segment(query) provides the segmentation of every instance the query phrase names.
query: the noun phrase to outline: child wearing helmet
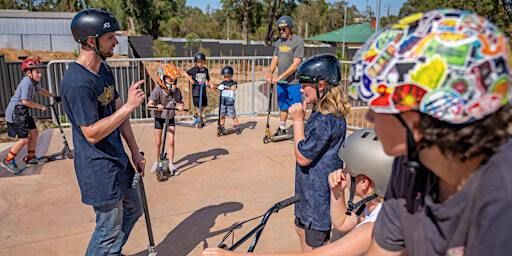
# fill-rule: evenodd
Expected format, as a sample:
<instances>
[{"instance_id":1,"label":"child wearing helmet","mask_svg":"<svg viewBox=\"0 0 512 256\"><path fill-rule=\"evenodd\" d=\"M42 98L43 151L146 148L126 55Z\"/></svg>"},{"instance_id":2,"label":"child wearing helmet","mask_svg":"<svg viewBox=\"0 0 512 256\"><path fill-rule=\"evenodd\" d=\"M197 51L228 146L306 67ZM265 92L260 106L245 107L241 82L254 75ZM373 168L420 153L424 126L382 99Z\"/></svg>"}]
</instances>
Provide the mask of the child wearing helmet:
<instances>
[{"instance_id":1,"label":"child wearing helmet","mask_svg":"<svg viewBox=\"0 0 512 256\"><path fill-rule=\"evenodd\" d=\"M18 85L15 92L11 98L5 112L5 119L7 123L8 131L8 137L16 138L20 139L13 145L5 159L0 163L6 170L17 175L20 171L15 161L15 157L26 144L28 148L27 155L22 159L27 165L36 164L39 162L35 155L35 150L37 142L38 131L34 121L29 112L29 108L38 109L42 111L47 111L47 107L33 101L36 93L48 97L54 97L55 101L60 101L60 97L55 97L55 95L44 88L40 87L39 82L41 81L45 66L41 62L40 57L36 56L31 56L22 61L21 69L25 76Z\"/></svg>"},{"instance_id":2,"label":"child wearing helmet","mask_svg":"<svg viewBox=\"0 0 512 256\"><path fill-rule=\"evenodd\" d=\"M339 231L344 233L343 237L329 244L320 247L308 252L296 253L265 253L249 254L229 252L218 248L210 248L203 251L203 256L222 256L241 255L268 256L272 255L279 256L316 256L361 255L367 251L372 241L372 235L373 227L381 208L384 194L389 178L394 159L383 152L381 144L377 138L373 129L360 129L348 136L337 154L345 164L345 168L336 170L329 174L328 179L331 197L330 206L330 217L334 227ZM346 203L345 191L348 186L350 190L350 199ZM354 196L361 198L359 202L353 203ZM371 156L373 161L367 161L364 156Z\"/></svg>"},{"instance_id":3,"label":"child wearing helmet","mask_svg":"<svg viewBox=\"0 0 512 256\"><path fill-rule=\"evenodd\" d=\"M491 22L471 12L451 9L443 9L417 14L404 18L394 25L374 35L355 56L351 72L351 95L367 102L370 109L366 118L374 123L376 132L386 153L397 158L379 218L375 225L373 242L368 255L510 255L512 244L507 240L512 234L510 217L512 213L512 173L508 164L512 158L512 143L510 139L510 125L512 121L510 98L512 76L510 72L512 62L506 36Z\"/></svg>"},{"instance_id":4,"label":"child wearing helmet","mask_svg":"<svg viewBox=\"0 0 512 256\"><path fill-rule=\"evenodd\" d=\"M199 115L203 113L204 108L208 105L208 100L206 90L207 87L212 87L210 83L210 78L208 69L206 66L206 56L202 53L196 53L194 56L194 66L185 72L192 78L193 82L191 81L192 85L192 89L193 103L197 110L195 114L195 119L199 118ZM200 99L201 94L202 98Z\"/></svg>"},{"instance_id":5,"label":"child wearing helmet","mask_svg":"<svg viewBox=\"0 0 512 256\"><path fill-rule=\"evenodd\" d=\"M191 80L189 76L184 72L180 70L175 66L171 64L165 64L157 67L157 84L151 93L147 105L149 107L157 107L157 109L150 111L155 120L154 124L155 152L158 159L160 148L161 148L163 128L167 118L169 119L168 138L168 147L167 154L169 158L169 166L168 170L172 173L176 173L177 169L174 165L174 146L175 124L175 110L166 110L163 108L176 108L182 111L184 106L182 92L177 86L178 78L185 77ZM156 170L157 162L155 162L152 167L152 171ZM168 173L164 175L169 175Z\"/></svg>"},{"instance_id":6,"label":"child wearing helmet","mask_svg":"<svg viewBox=\"0 0 512 256\"><path fill-rule=\"evenodd\" d=\"M221 74L224 80L219 84L218 89L222 91L221 98L221 105L219 106L220 110L220 119L221 117L220 123L221 129L224 129L225 120L227 116L233 119L233 129L239 129L239 122L236 116L235 101L235 92L234 92L237 88L237 82L232 79L234 72L232 66L227 66L222 69Z\"/></svg>"},{"instance_id":7,"label":"child wearing helmet","mask_svg":"<svg viewBox=\"0 0 512 256\"><path fill-rule=\"evenodd\" d=\"M344 117L348 114L350 106L339 84L341 78L339 61L335 56L328 54L321 54L310 57L299 66L296 77L301 83L306 104L316 104L317 110L310 117L307 123L304 122L305 111L301 103L293 104L288 111L293 119L296 165L295 192L301 199L295 206L295 221L301 244L302 251L308 251L313 248L320 247L328 241L330 237L331 224L329 216L329 186L327 178L331 171L342 168L342 163L337 154L345 138L346 124Z\"/></svg>"}]
</instances>

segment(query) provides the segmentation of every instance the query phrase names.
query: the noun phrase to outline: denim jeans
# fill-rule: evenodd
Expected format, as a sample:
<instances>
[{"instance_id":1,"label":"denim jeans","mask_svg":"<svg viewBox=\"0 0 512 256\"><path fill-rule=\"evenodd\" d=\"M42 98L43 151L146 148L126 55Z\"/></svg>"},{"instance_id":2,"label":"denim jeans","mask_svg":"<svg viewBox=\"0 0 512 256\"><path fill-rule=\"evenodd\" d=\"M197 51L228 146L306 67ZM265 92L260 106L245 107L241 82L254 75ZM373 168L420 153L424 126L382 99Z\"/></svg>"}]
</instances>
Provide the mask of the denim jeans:
<instances>
[{"instance_id":1,"label":"denim jeans","mask_svg":"<svg viewBox=\"0 0 512 256\"><path fill-rule=\"evenodd\" d=\"M123 198L116 202L106 205L93 207L96 214L96 226L90 241L85 256L111 255L120 255L124 244L125 244L134 225L142 214L142 208L139 190L139 188L135 189L130 187L126 192Z\"/></svg>"}]
</instances>

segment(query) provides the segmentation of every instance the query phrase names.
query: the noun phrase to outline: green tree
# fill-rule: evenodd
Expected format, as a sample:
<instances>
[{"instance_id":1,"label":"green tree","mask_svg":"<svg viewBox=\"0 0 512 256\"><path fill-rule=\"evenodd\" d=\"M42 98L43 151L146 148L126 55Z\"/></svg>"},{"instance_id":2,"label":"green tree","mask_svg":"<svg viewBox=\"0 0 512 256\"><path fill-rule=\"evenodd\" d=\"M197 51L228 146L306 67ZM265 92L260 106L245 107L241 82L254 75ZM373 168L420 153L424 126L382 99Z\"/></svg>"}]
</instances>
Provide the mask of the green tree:
<instances>
[{"instance_id":1,"label":"green tree","mask_svg":"<svg viewBox=\"0 0 512 256\"><path fill-rule=\"evenodd\" d=\"M171 45L163 41L158 40L154 40L153 43L153 57L173 57L176 55L175 50L175 46L173 45Z\"/></svg>"},{"instance_id":2,"label":"green tree","mask_svg":"<svg viewBox=\"0 0 512 256\"><path fill-rule=\"evenodd\" d=\"M240 26L242 33L243 40L247 43L249 38L249 33L254 33L261 24L263 16L263 5L261 1L253 0L221 0L223 9L227 10L226 11L227 17L236 21Z\"/></svg>"},{"instance_id":3,"label":"green tree","mask_svg":"<svg viewBox=\"0 0 512 256\"><path fill-rule=\"evenodd\" d=\"M126 10L128 16L133 18L133 23L137 32L141 34L146 34L151 35L153 39L157 39L160 35L160 26L161 22L167 21L176 10L176 1L170 0L130 0L128 1L122 1L123 5L123 9Z\"/></svg>"},{"instance_id":4,"label":"green tree","mask_svg":"<svg viewBox=\"0 0 512 256\"><path fill-rule=\"evenodd\" d=\"M199 39L200 41L200 38L196 33L192 32L188 34L187 34L185 38L187 42L186 41L185 46L188 50L190 55L188 56L193 56L194 53L199 50L199 48L201 45Z\"/></svg>"}]
</instances>

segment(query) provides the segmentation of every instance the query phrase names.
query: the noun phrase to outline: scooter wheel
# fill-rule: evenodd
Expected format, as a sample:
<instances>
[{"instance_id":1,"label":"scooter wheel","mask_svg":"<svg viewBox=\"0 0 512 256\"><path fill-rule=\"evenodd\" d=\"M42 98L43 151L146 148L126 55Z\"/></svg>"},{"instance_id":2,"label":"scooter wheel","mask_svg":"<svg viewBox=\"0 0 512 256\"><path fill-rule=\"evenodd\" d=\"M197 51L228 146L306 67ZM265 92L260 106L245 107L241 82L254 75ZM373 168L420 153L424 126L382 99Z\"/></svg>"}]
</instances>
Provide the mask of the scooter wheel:
<instances>
[{"instance_id":1,"label":"scooter wheel","mask_svg":"<svg viewBox=\"0 0 512 256\"><path fill-rule=\"evenodd\" d=\"M266 144L268 144L270 141L268 137L266 135L263 139L263 143Z\"/></svg>"},{"instance_id":2,"label":"scooter wheel","mask_svg":"<svg viewBox=\"0 0 512 256\"><path fill-rule=\"evenodd\" d=\"M164 181L168 180L168 177L164 175L162 171L161 170L157 170L156 176L157 180L161 182Z\"/></svg>"}]
</instances>

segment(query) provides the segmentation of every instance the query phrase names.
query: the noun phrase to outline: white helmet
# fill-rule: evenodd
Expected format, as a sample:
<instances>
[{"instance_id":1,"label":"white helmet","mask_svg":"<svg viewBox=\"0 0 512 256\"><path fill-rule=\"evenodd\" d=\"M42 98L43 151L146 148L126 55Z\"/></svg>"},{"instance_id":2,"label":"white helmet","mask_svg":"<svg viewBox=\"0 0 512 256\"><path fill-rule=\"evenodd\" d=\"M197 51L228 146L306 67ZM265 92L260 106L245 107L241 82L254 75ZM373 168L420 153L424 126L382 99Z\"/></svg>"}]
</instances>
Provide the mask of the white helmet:
<instances>
[{"instance_id":1,"label":"white helmet","mask_svg":"<svg viewBox=\"0 0 512 256\"><path fill-rule=\"evenodd\" d=\"M354 132L346 138L338 153L340 158L344 163L353 179L350 193L349 206L347 213L357 209L364 204L372 200L378 196L383 196L386 191L393 163L394 158L385 154L379 141L375 133L374 129L361 129ZM358 174L363 174L372 180L375 185L374 191L374 195L368 197L363 199L356 204L353 204L354 190L355 183L354 179Z\"/></svg>"}]
</instances>

